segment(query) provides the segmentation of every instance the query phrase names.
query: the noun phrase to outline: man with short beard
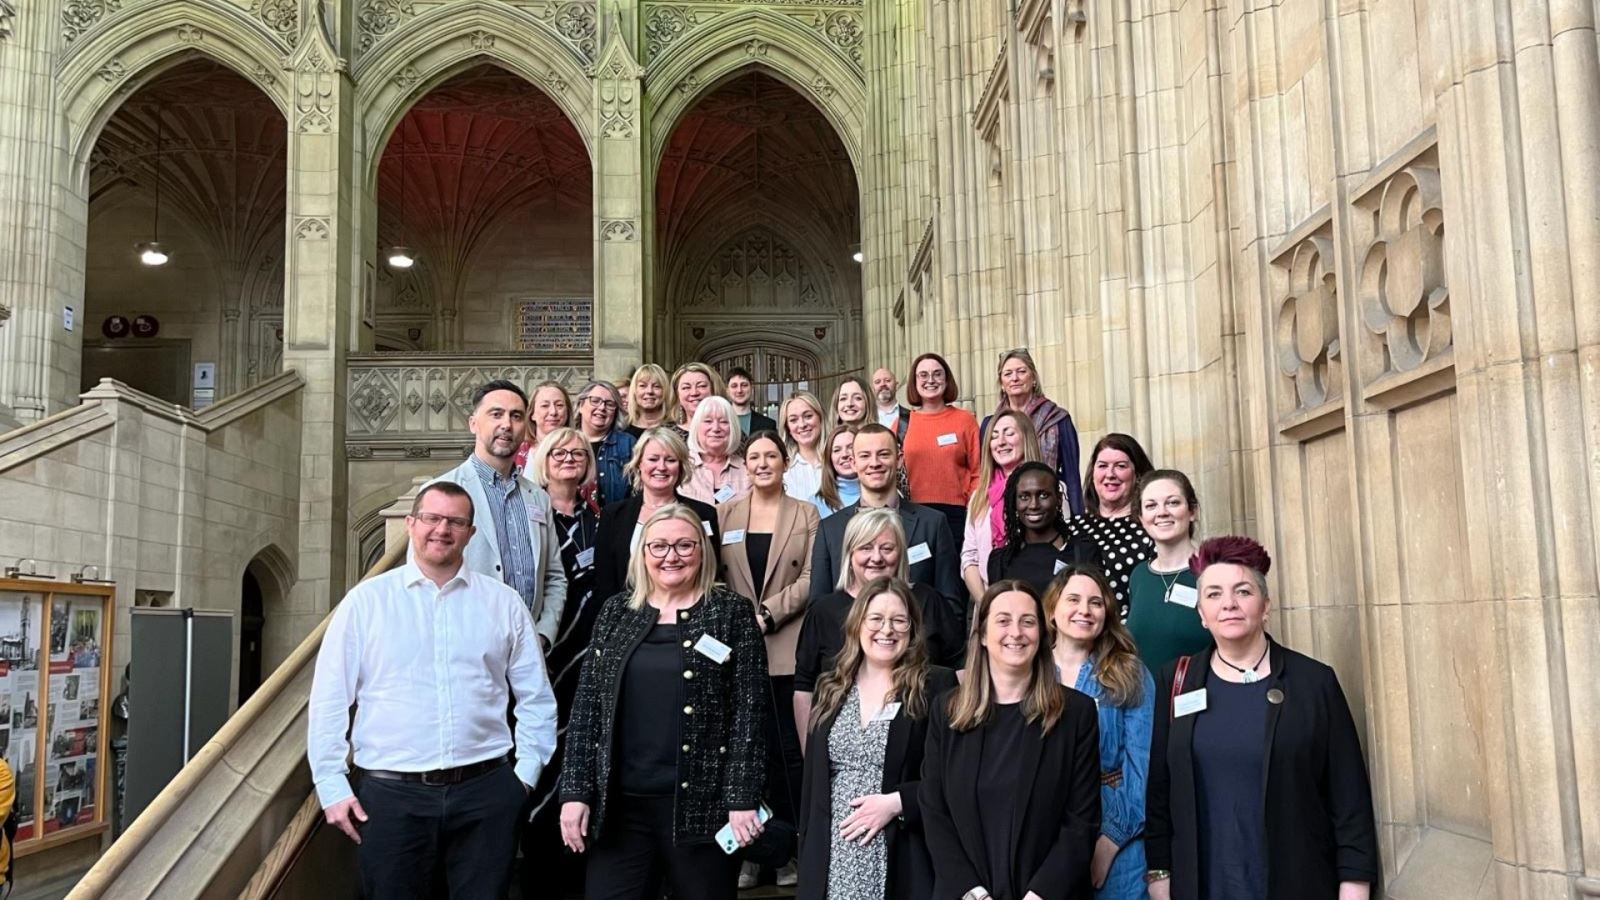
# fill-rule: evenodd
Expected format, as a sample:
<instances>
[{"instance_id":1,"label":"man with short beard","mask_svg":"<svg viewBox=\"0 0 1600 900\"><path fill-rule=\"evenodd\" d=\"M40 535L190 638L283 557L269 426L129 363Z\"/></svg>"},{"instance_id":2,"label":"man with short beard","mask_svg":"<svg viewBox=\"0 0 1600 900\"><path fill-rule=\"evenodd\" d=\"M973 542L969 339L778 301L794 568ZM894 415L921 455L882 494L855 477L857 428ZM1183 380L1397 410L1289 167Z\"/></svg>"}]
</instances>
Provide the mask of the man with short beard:
<instances>
[{"instance_id":1,"label":"man with short beard","mask_svg":"<svg viewBox=\"0 0 1600 900\"><path fill-rule=\"evenodd\" d=\"M468 569L462 555L474 536L474 505L461 485L438 481L420 490L406 519L410 557L405 565L357 584L334 610L318 653L308 704L307 759L326 821L355 842L365 896L421 900L434 896L436 882L453 898L505 897L509 887L519 816L528 792L551 759L556 743L556 703L523 599L498 578Z\"/></svg>"},{"instance_id":2,"label":"man with short beard","mask_svg":"<svg viewBox=\"0 0 1600 900\"><path fill-rule=\"evenodd\" d=\"M469 570L498 578L517 591L532 616L542 647L546 650L555 642L568 587L560 555L560 541L548 493L515 467L514 457L527 429L527 397L521 388L509 381L495 379L479 387L472 395L473 408L467 424L474 438L474 453L463 463L434 480L460 485L473 502L475 532L465 547L464 558Z\"/></svg>"},{"instance_id":3,"label":"man with short beard","mask_svg":"<svg viewBox=\"0 0 1600 900\"><path fill-rule=\"evenodd\" d=\"M898 403L897 397L898 383L892 372L887 368L879 368L872 374L872 384L876 405L878 423L891 430L899 440L903 440L910 418L910 410Z\"/></svg>"},{"instance_id":4,"label":"man with short beard","mask_svg":"<svg viewBox=\"0 0 1600 900\"><path fill-rule=\"evenodd\" d=\"M959 551L943 514L900 497L896 482L900 461L899 443L893 432L880 424L866 424L857 430L853 447L854 462L861 492L859 503L844 508L822 520L814 543L809 595L812 601L834 590L842 567L849 564L843 552L844 533L850 519L862 508L891 507L898 511L907 536L907 559L910 581L927 585L946 598L964 623L966 616L965 591L958 573Z\"/></svg>"}]
</instances>

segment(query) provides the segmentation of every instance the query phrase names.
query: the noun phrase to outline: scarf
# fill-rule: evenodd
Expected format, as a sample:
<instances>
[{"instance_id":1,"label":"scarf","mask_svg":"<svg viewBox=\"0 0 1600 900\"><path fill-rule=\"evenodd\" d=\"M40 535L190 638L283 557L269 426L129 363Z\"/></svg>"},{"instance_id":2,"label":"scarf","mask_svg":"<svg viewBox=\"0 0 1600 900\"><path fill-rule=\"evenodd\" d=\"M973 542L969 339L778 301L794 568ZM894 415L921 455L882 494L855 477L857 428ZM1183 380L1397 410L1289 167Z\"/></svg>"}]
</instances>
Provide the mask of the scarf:
<instances>
[{"instance_id":1,"label":"scarf","mask_svg":"<svg viewBox=\"0 0 1600 900\"><path fill-rule=\"evenodd\" d=\"M1059 467L1059 426L1070 417L1067 411L1042 395L1036 394L1029 402L1023 410L1029 417L1036 430L1041 452L1041 460L1054 469ZM1010 408L1008 400L1002 396L996 410L996 415Z\"/></svg>"},{"instance_id":2,"label":"scarf","mask_svg":"<svg viewBox=\"0 0 1600 900\"><path fill-rule=\"evenodd\" d=\"M989 511L989 520L991 535L991 547L996 549L1006 546L1007 541L1004 511L1004 495L1007 479L1006 474L997 469L993 474L988 489Z\"/></svg>"}]
</instances>

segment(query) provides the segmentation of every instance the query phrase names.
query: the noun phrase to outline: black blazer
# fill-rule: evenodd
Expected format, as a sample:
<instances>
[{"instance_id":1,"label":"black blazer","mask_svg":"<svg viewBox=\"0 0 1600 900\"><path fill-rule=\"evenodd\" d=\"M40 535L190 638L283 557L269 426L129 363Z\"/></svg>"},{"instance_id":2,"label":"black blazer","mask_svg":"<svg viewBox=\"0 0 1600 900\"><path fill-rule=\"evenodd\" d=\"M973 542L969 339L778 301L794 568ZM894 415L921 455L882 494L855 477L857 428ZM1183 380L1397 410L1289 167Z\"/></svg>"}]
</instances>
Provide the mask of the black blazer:
<instances>
[{"instance_id":1,"label":"black blazer","mask_svg":"<svg viewBox=\"0 0 1600 900\"><path fill-rule=\"evenodd\" d=\"M1048 900L1087 899L1093 896L1088 869L1101 828L1100 770L1098 714L1093 699L1060 685L1051 685L1064 695L1065 712L1047 735L1031 723L1017 763L1019 774L1015 796L980 798L977 793L983 725L961 734L950 729L947 702L938 703L931 717L923 767L920 802L926 840L933 859L936 878L931 898L955 900L976 886L992 886L979 804L996 803L1012 808L1015 839L1011 881L1018 891L1031 891Z\"/></svg>"},{"instance_id":2,"label":"black blazer","mask_svg":"<svg viewBox=\"0 0 1600 900\"><path fill-rule=\"evenodd\" d=\"M929 557L916 562L909 562L909 581L928 585L945 598L954 612L961 612L964 621L966 590L959 576L959 546L953 539L946 518L939 512L902 499L897 509L906 532L908 549L925 544ZM861 509L859 503L845 507L821 521L813 550L810 596L813 600L835 590L842 567L849 564L842 551L845 530L849 521Z\"/></svg>"},{"instance_id":3,"label":"black blazer","mask_svg":"<svg viewBox=\"0 0 1600 900\"><path fill-rule=\"evenodd\" d=\"M641 493L604 506L595 540L594 580L594 598L603 601L626 588L628 566L631 558L631 543L644 501ZM717 515L713 507L700 501L678 494L677 501L695 511L711 528L711 541L713 554L719 549L721 543Z\"/></svg>"},{"instance_id":4,"label":"black blazer","mask_svg":"<svg viewBox=\"0 0 1600 900\"><path fill-rule=\"evenodd\" d=\"M1352 716L1333 669L1272 641L1268 692L1278 691L1282 702L1268 703L1263 810L1270 900L1336 900L1341 881L1370 882L1373 896L1380 896L1380 867L1370 782ZM1203 712L1173 719L1171 695L1177 661L1171 662L1157 678L1151 758L1147 791L1146 852L1149 868L1172 870L1171 896L1176 900L1199 900L1201 863L1195 825L1199 820L1192 753L1194 722ZM1213 647L1193 656L1181 690L1185 693L1207 686Z\"/></svg>"},{"instance_id":5,"label":"black blazer","mask_svg":"<svg viewBox=\"0 0 1600 900\"><path fill-rule=\"evenodd\" d=\"M795 650L794 691L812 692L821 676L833 667L834 658L846 640L843 629L854 599L846 591L838 590L811 601L800 629ZM942 597L924 584L912 584L914 597L920 602L923 622L922 627L929 663L956 671L963 668L966 648L963 623L950 614Z\"/></svg>"},{"instance_id":6,"label":"black blazer","mask_svg":"<svg viewBox=\"0 0 1600 900\"><path fill-rule=\"evenodd\" d=\"M921 772L931 707L943 701L944 694L958 685L954 671L936 666L929 668L923 687L930 707L919 720L899 713L889 726L881 790L884 794L899 791L903 809L901 815L883 830L888 846L888 877L884 892L885 900L926 900L933 892L932 864L921 831L922 817L919 794ZM809 733L799 808L800 847L798 856L799 882L796 900L826 900L832 840L838 825L832 818L832 775L829 756L829 742L836 715L818 723Z\"/></svg>"}]
</instances>

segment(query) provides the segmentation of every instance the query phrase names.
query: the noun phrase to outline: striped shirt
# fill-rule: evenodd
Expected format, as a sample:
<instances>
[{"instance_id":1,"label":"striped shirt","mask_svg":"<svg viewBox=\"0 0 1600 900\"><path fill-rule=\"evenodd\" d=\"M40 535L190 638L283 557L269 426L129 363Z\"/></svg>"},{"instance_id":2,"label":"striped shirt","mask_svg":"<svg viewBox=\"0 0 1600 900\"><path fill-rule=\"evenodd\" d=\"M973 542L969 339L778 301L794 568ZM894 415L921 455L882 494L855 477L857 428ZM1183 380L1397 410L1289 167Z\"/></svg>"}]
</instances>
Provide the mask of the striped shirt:
<instances>
[{"instance_id":1,"label":"striped shirt","mask_svg":"<svg viewBox=\"0 0 1600 900\"><path fill-rule=\"evenodd\" d=\"M501 577L504 583L516 590L531 612L538 594L537 560L534 555L527 511L520 492L516 468L504 476L475 456L470 460L479 477L494 526L501 563Z\"/></svg>"}]
</instances>

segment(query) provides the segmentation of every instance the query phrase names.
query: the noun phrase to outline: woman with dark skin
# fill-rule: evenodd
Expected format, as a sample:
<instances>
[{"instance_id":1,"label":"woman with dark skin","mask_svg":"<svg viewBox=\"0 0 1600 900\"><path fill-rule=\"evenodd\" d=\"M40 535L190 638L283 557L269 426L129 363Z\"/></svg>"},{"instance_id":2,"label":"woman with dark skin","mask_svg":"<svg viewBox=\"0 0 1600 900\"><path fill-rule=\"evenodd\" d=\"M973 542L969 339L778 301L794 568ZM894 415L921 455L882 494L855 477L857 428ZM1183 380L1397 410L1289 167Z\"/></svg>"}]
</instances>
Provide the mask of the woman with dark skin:
<instances>
[{"instance_id":1,"label":"woman with dark skin","mask_svg":"<svg viewBox=\"0 0 1600 900\"><path fill-rule=\"evenodd\" d=\"M1054 471L1047 463L1027 462L1017 467L1008 480L1004 497L1007 543L990 555L988 573L990 585L1002 579L1022 580L1042 593L1056 574L1068 565L1085 563L1098 566L1100 562L1098 549L1087 537L1071 534L1062 513L1063 496Z\"/></svg>"}]
</instances>

